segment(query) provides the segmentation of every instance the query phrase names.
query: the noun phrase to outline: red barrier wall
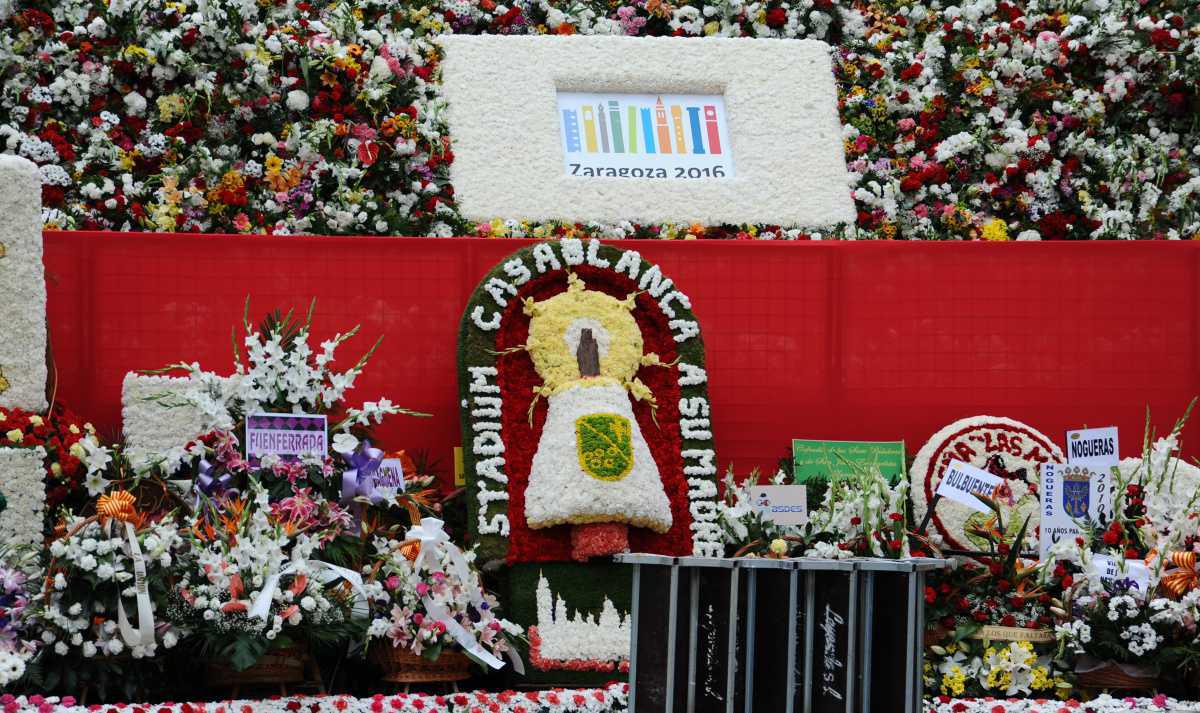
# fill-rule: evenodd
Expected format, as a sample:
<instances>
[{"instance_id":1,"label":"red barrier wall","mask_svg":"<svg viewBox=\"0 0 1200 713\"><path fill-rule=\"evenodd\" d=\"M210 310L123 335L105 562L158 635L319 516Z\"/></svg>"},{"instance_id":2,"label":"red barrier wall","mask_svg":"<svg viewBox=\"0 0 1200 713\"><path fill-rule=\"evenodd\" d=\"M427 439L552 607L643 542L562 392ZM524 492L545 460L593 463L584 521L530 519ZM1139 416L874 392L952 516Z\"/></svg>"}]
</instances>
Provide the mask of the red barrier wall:
<instances>
[{"instance_id":1,"label":"red barrier wall","mask_svg":"<svg viewBox=\"0 0 1200 713\"><path fill-rule=\"evenodd\" d=\"M1026 420L1061 442L1063 429L1085 425L1120 425L1124 455L1138 451L1147 404L1160 430L1168 428L1200 386L1200 243L779 243L624 241L654 262L690 297L707 345L714 430L721 464L734 463L740 475L752 466L770 467L790 450L790 438L904 439L912 452L939 427L959 417L987 413ZM388 447L427 448L448 467L452 447L460 442L454 366L457 325L468 296L487 269L529 241L68 233L47 232L45 242L51 340L59 376L58 398L113 435L120 427L120 383L125 372L187 359L227 373L232 363L230 333L249 294L253 319L276 307L302 309L316 296L316 333L322 338L361 322L362 334L341 349L345 368L382 333L386 338L351 395L355 403L387 396L400 405L435 413L432 419L396 419L380 434Z\"/></svg>"}]
</instances>

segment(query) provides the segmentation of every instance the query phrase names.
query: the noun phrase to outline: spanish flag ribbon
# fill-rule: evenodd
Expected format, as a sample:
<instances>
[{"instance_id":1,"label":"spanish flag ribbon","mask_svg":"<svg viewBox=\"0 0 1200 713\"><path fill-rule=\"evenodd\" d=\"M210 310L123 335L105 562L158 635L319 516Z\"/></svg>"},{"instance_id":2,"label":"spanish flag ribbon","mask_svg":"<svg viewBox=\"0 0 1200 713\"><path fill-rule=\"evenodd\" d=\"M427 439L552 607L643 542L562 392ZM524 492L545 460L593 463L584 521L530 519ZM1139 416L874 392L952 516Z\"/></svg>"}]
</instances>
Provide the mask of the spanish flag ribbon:
<instances>
[{"instance_id":1,"label":"spanish flag ribbon","mask_svg":"<svg viewBox=\"0 0 1200 713\"><path fill-rule=\"evenodd\" d=\"M1167 561L1171 568L1161 577L1161 584L1172 597L1178 598L1200 585L1200 572L1196 570L1197 554L1193 551L1178 551L1170 554Z\"/></svg>"},{"instance_id":2,"label":"spanish flag ribbon","mask_svg":"<svg viewBox=\"0 0 1200 713\"><path fill-rule=\"evenodd\" d=\"M118 490L100 497L97 503L96 511L98 516L104 519L111 519L131 523L137 523L138 517L135 506L135 497L127 491Z\"/></svg>"}]
</instances>

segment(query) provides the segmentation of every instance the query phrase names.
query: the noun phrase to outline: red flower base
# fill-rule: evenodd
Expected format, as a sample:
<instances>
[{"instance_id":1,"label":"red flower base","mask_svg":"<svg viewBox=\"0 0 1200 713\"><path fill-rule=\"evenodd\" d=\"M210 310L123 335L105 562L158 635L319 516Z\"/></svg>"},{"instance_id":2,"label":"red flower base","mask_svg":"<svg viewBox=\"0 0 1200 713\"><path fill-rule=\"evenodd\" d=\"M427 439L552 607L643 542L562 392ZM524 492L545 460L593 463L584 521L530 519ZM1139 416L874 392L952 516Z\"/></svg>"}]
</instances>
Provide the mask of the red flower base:
<instances>
[{"instance_id":1,"label":"red flower base","mask_svg":"<svg viewBox=\"0 0 1200 713\"><path fill-rule=\"evenodd\" d=\"M629 547L628 534L628 525L621 523L589 523L571 527L571 558L579 562L586 562L590 557L607 556L628 551Z\"/></svg>"}]
</instances>

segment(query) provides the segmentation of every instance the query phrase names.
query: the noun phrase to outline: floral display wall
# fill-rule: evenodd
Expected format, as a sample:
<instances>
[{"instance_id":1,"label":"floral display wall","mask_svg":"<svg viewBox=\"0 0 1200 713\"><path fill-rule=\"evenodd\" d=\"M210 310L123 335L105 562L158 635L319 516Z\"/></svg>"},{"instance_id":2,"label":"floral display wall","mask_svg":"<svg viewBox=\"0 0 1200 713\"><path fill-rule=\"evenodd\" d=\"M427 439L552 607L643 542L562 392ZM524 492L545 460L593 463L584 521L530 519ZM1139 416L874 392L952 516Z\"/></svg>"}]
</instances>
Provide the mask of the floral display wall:
<instances>
[{"instance_id":1,"label":"floral display wall","mask_svg":"<svg viewBox=\"0 0 1200 713\"><path fill-rule=\"evenodd\" d=\"M0 3L0 150L33 159L42 171L44 224L58 228L230 232L548 236L570 234L649 237L987 239L1194 238L1200 230L1200 130L1195 119L1200 72L1200 8L1188 0L1034 0L1022 3L991 0L850 3L839 0L564 2L543 0L284 2L153 0L145 2L9 2ZM478 224L461 219L448 175L454 156L439 85L439 37L445 33L590 34L812 38L831 43L857 220L824 236L808 235L788 226L741 226L528 223L513 215Z\"/></svg>"}]
</instances>

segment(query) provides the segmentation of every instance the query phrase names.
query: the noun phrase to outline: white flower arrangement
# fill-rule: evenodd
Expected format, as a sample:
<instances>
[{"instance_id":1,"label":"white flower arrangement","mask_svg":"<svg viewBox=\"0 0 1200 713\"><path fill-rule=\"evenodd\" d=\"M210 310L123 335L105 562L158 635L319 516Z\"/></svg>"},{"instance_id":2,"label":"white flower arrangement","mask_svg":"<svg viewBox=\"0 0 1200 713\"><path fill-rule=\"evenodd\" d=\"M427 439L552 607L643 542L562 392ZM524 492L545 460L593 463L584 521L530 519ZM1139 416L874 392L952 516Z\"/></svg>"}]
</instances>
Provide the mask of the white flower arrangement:
<instances>
[{"instance_id":1,"label":"white flower arrangement","mask_svg":"<svg viewBox=\"0 0 1200 713\"><path fill-rule=\"evenodd\" d=\"M753 502L752 488L759 484L758 470L753 471L739 483L731 465L722 481L723 497L717 501L716 510L723 543L735 551L754 542L767 543L786 537L802 537L804 529L803 525L777 525L769 518L764 518ZM779 469L768 481L768 485L787 485L787 474Z\"/></svg>"},{"instance_id":2,"label":"white flower arrangement","mask_svg":"<svg viewBox=\"0 0 1200 713\"><path fill-rule=\"evenodd\" d=\"M120 522L90 519L67 522L69 534L49 545L50 562L47 600L37 597L30 608L41 631L41 640L57 657L80 656L84 658L114 656L127 652L136 659L155 656L159 645L169 650L178 642L181 632L169 626L151 609L154 621L145 623L147 631L153 632L151 639L130 641L120 626L119 602L128 610L138 612L134 602L139 595L134 556L130 549L129 536ZM176 528L168 523L154 523L137 529L136 536L150 596L165 589L166 572L173 567L183 542ZM111 594L111 601L104 601L105 594Z\"/></svg>"},{"instance_id":3,"label":"white flower arrangement","mask_svg":"<svg viewBox=\"0 0 1200 713\"><path fill-rule=\"evenodd\" d=\"M46 294L42 256L42 225L39 200L42 184L40 170L28 159L0 153L0 233L0 320L4 337L0 341L0 407L18 408L35 413L45 412L48 407L46 396L47 371L46 362Z\"/></svg>"},{"instance_id":4,"label":"white flower arrangement","mask_svg":"<svg viewBox=\"0 0 1200 713\"><path fill-rule=\"evenodd\" d=\"M902 478L892 485L877 469L862 472L851 478L840 478L830 483L823 497L821 506L809 513L807 530L814 539L805 552L806 556L823 558L846 559L854 556L905 557L909 555L909 542L904 525L908 482Z\"/></svg>"},{"instance_id":5,"label":"white flower arrangement","mask_svg":"<svg viewBox=\"0 0 1200 713\"><path fill-rule=\"evenodd\" d=\"M589 616L581 612L570 614L565 600L551 592L549 581L540 574L536 592L537 606L536 634L539 642L537 656L544 668L565 669L579 668L581 662L618 665L629 660L630 648L631 617L618 612L610 600L605 597L599 615Z\"/></svg>"},{"instance_id":6,"label":"white flower arrangement","mask_svg":"<svg viewBox=\"0 0 1200 713\"><path fill-rule=\"evenodd\" d=\"M1155 441L1142 458L1127 458L1120 461L1117 488L1133 482L1141 483L1145 508L1146 531L1150 538L1151 547L1160 551L1168 551L1177 545L1182 536L1195 530L1195 514L1200 507L1200 469L1178 457L1179 449L1178 433L1173 433Z\"/></svg>"},{"instance_id":7,"label":"white flower arrangement","mask_svg":"<svg viewBox=\"0 0 1200 713\"><path fill-rule=\"evenodd\" d=\"M0 448L0 490L7 499L8 507L0 516L0 545L12 546L21 545L35 545L41 543L45 502L45 450L39 446L32 448ZM0 434L0 443L4 435Z\"/></svg>"},{"instance_id":8,"label":"white flower arrangement","mask_svg":"<svg viewBox=\"0 0 1200 713\"><path fill-rule=\"evenodd\" d=\"M914 457L909 470L914 520L921 522L927 513L947 464L954 459L961 460L979 468L998 471L1005 481L1005 489L996 496L1002 508L1009 537L1013 535L1029 514L1027 543L1032 540L1039 524L1038 487L1040 480L1040 464L1048 462L1060 463L1066 459L1054 441L1027 424L1012 419L985 415L960 419L942 428L927 440ZM946 547L957 549L978 549L984 545L968 533L969 526L980 524L989 516L948 499L940 499L929 532L944 538Z\"/></svg>"},{"instance_id":9,"label":"white flower arrangement","mask_svg":"<svg viewBox=\"0 0 1200 713\"><path fill-rule=\"evenodd\" d=\"M191 456L185 448L192 441L206 432L207 418L204 411L195 404L201 401L200 391L206 384L214 385L220 382L192 377L181 378L128 372L124 378L122 390L122 403L124 454L135 471L141 473L155 466L168 475ZM198 392L194 401L185 401L177 395L194 389Z\"/></svg>"},{"instance_id":10,"label":"white flower arrangement","mask_svg":"<svg viewBox=\"0 0 1200 713\"><path fill-rule=\"evenodd\" d=\"M512 216L530 220L629 221L700 221L707 224L766 222L788 226L817 227L853 222L855 215L845 163L829 45L815 40L577 36L446 35L439 39L446 53L441 72L455 159L449 171L464 216L481 220ZM735 149L736 178L711 181L578 178L564 172L555 93L567 88L574 91L723 94ZM496 146L521 147L498 154ZM503 180L519 173L522 181ZM779 136L796 138L782 143Z\"/></svg>"}]
</instances>

